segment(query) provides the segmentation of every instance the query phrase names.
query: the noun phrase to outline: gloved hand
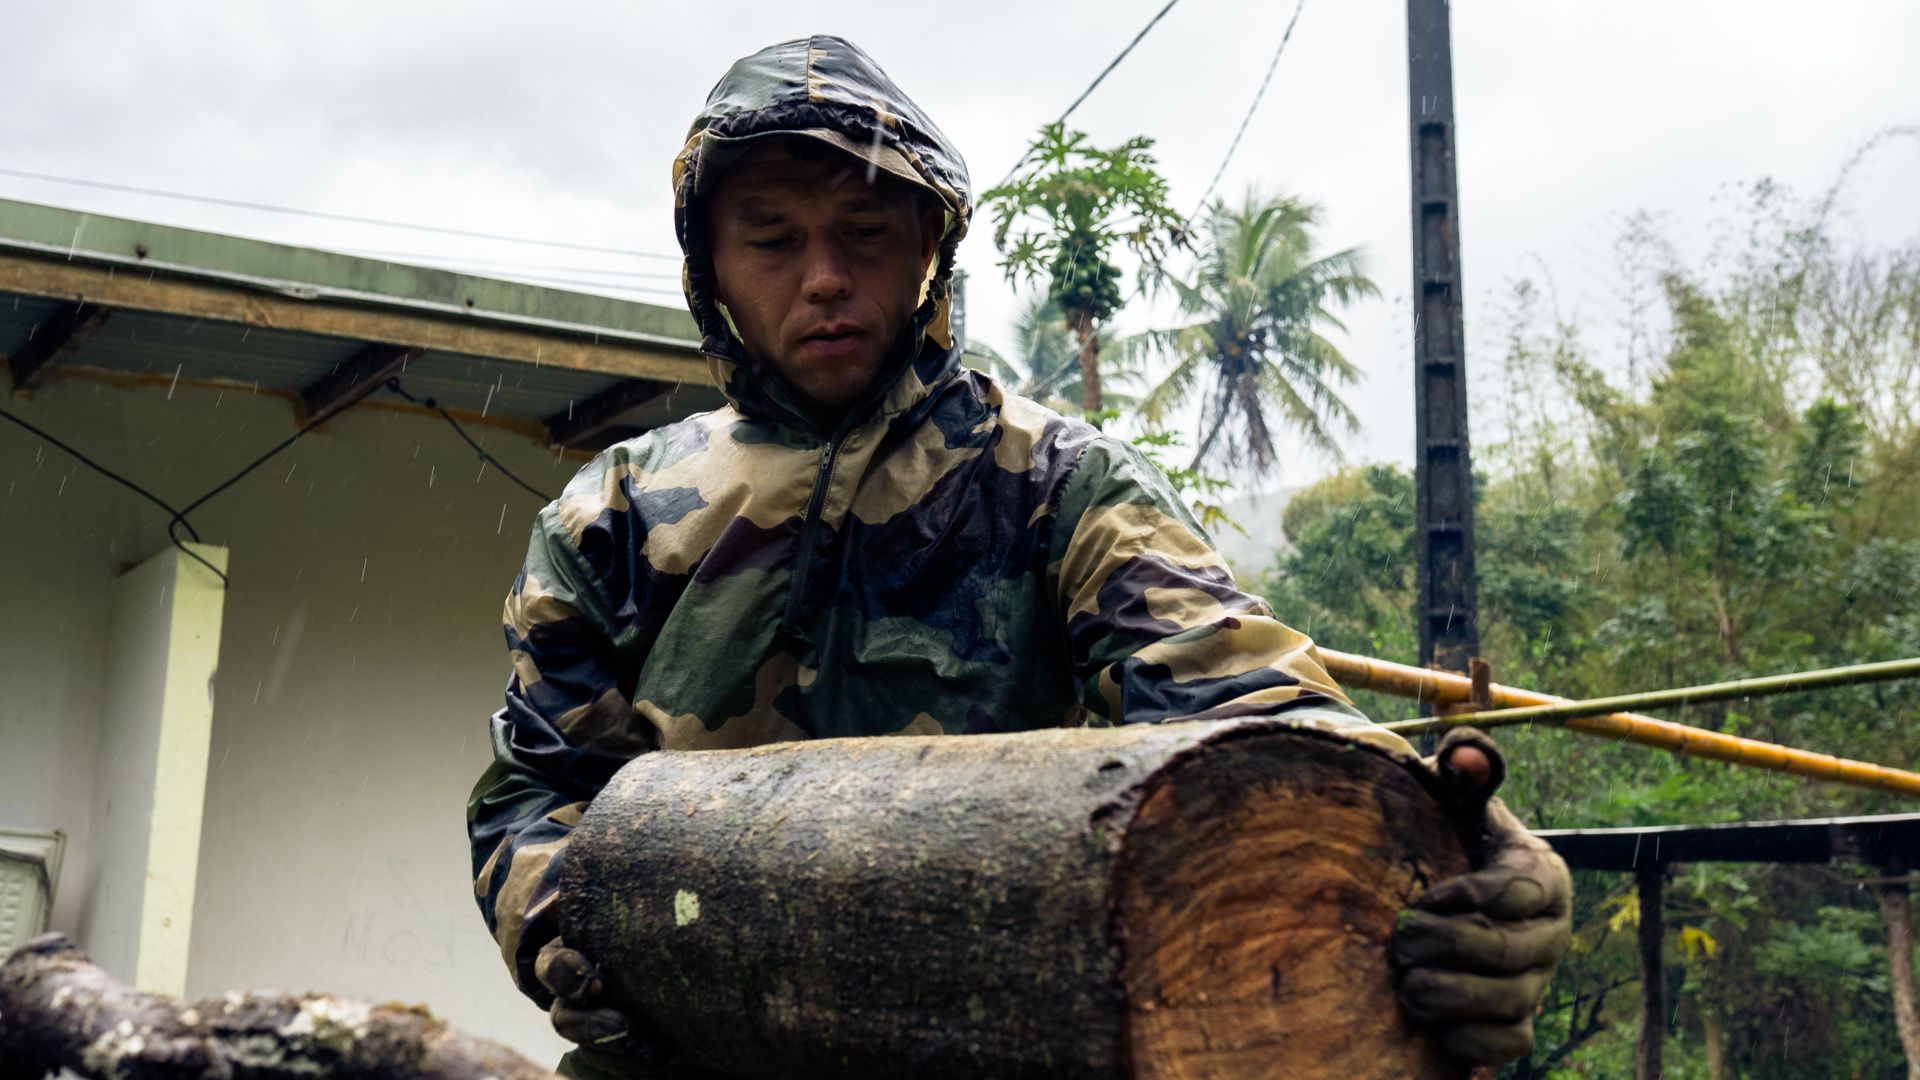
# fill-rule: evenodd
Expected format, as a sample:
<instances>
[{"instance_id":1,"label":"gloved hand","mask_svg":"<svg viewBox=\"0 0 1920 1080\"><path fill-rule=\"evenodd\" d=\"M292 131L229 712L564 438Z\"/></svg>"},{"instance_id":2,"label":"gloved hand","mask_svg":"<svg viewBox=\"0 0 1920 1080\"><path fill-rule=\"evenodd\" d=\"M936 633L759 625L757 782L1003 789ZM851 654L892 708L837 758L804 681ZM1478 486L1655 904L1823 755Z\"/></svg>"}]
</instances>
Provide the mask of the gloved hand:
<instances>
[{"instance_id":1,"label":"gloved hand","mask_svg":"<svg viewBox=\"0 0 1920 1080\"><path fill-rule=\"evenodd\" d=\"M557 938L544 946L536 958L535 975L555 999L550 1009L550 1021L558 1034L579 1046L566 1065L576 1072L601 1077L665 1077L667 1056L657 1042L646 1035L626 1014L603 1003L604 984L595 965L581 952L567 947Z\"/></svg>"},{"instance_id":2,"label":"gloved hand","mask_svg":"<svg viewBox=\"0 0 1920 1080\"><path fill-rule=\"evenodd\" d=\"M1399 997L1407 1016L1427 1026L1435 1043L1448 1055L1478 1064L1499 1064L1523 1056L1533 1043L1532 1017L1571 939L1571 878L1564 863L1543 840L1531 834L1492 793L1505 777L1504 760L1490 738L1471 728L1450 731L1428 764L1435 770L1461 823L1475 870L1438 883L1419 894L1401 914L1389 943L1390 955L1402 972Z\"/></svg>"}]
</instances>

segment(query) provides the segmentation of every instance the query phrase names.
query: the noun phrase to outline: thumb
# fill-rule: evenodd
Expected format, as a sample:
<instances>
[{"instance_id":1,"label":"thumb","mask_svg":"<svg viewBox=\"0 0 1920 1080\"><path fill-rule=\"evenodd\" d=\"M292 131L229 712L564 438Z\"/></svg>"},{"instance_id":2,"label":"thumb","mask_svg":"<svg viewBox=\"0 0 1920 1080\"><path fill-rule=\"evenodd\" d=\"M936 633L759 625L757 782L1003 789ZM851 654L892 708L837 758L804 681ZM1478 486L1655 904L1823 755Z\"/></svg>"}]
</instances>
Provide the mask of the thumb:
<instances>
[{"instance_id":1,"label":"thumb","mask_svg":"<svg viewBox=\"0 0 1920 1080\"><path fill-rule=\"evenodd\" d=\"M1433 770L1451 802L1461 811L1473 814L1495 794L1504 781L1507 772L1503 754L1489 736L1475 728L1462 727L1450 730L1443 737L1431 762Z\"/></svg>"}]
</instances>

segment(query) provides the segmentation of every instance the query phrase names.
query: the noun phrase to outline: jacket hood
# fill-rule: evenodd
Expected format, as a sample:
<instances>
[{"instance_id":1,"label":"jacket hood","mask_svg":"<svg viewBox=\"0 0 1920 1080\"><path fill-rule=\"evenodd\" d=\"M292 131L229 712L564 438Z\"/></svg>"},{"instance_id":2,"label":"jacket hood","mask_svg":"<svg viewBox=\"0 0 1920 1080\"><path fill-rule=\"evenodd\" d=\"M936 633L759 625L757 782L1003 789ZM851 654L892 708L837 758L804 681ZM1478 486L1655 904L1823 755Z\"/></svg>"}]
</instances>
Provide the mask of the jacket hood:
<instances>
[{"instance_id":1,"label":"jacket hood","mask_svg":"<svg viewBox=\"0 0 1920 1080\"><path fill-rule=\"evenodd\" d=\"M837 144L871 147L896 167L910 168L918 183L946 204L946 225L923 301L910 322L910 348L888 360L862 410L899 411L953 373L959 363L951 332L951 286L957 245L967 231L972 209L966 165L950 141L863 50L839 37L815 36L772 45L736 62L712 90L673 166L676 230L683 253L683 287L717 382L738 409L755 418L791 421L803 415L782 380L750 358L718 305L711 255L706 245L702 168L721 168L737 149L737 140L782 133L830 138Z\"/></svg>"}]
</instances>

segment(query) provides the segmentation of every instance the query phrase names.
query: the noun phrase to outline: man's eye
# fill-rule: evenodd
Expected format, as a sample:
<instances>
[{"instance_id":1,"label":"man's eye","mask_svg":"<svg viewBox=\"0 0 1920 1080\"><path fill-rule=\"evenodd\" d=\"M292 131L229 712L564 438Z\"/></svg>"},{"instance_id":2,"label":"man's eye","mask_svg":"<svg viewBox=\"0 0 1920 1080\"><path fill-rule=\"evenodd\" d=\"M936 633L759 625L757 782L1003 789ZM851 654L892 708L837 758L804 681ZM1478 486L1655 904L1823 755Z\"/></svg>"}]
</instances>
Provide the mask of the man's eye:
<instances>
[{"instance_id":1,"label":"man's eye","mask_svg":"<svg viewBox=\"0 0 1920 1080\"><path fill-rule=\"evenodd\" d=\"M791 241L791 237L775 237L750 241L748 246L761 251L777 251L788 245Z\"/></svg>"},{"instance_id":2,"label":"man's eye","mask_svg":"<svg viewBox=\"0 0 1920 1080\"><path fill-rule=\"evenodd\" d=\"M887 230L885 225L869 225L867 226L857 226L850 230L853 236L859 239L875 239L885 234Z\"/></svg>"}]
</instances>

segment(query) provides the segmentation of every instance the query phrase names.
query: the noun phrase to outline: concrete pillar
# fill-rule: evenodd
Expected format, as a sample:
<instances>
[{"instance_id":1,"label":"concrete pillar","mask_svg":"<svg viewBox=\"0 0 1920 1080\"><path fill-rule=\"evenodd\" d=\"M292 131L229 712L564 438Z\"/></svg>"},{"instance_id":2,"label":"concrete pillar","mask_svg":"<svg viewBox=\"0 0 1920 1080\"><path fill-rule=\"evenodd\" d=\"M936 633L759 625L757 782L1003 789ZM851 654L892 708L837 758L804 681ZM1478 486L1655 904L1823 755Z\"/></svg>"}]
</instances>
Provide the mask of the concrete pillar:
<instances>
[{"instance_id":1,"label":"concrete pillar","mask_svg":"<svg viewBox=\"0 0 1920 1080\"><path fill-rule=\"evenodd\" d=\"M225 585L211 570L172 547L120 576L114 587L91 817L95 873L82 909L78 940L101 966L143 990L179 995L185 988L213 712L212 685L219 653ZM226 549L193 543L192 550L224 572Z\"/></svg>"}]
</instances>

